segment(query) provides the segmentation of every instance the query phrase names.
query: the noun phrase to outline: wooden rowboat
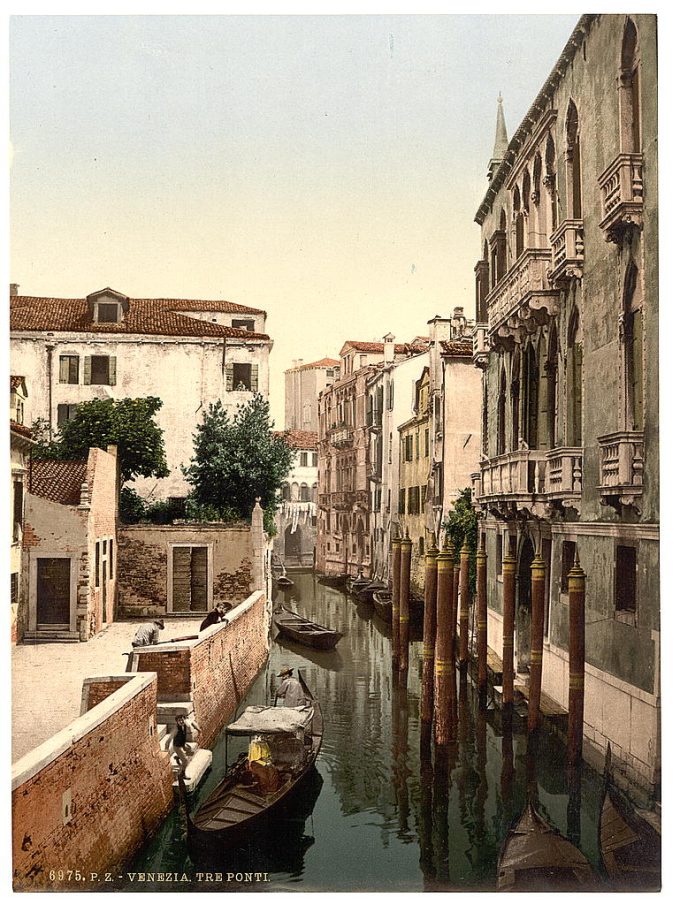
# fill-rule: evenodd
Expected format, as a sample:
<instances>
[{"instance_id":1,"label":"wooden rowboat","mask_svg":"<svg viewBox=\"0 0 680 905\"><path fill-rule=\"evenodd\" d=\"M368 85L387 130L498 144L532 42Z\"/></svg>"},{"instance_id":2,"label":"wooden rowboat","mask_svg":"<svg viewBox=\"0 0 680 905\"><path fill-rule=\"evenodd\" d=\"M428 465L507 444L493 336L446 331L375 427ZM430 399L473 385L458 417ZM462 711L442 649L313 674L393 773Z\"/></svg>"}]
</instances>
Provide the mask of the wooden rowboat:
<instances>
[{"instance_id":1,"label":"wooden rowboat","mask_svg":"<svg viewBox=\"0 0 680 905\"><path fill-rule=\"evenodd\" d=\"M501 891L541 891L552 892L591 889L595 889L597 885L595 875L587 858L570 842L536 813L533 804L529 803L519 819L508 833L499 857L497 873L497 889Z\"/></svg>"},{"instance_id":2,"label":"wooden rowboat","mask_svg":"<svg viewBox=\"0 0 680 905\"><path fill-rule=\"evenodd\" d=\"M353 595L357 600L363 603L373 603L373 595L375 591L385 590L385 585L381 582L373 580L366 585L357 589Z\"/></svg>"},{"instance_id":3,"label":"wooden rowboat","mask_svg":"<svg viewBox=\"0 0 680 905\"><path fill-rule=\"evenodd\" d=\"M387 589L381 590L373 590L373 601L375 609L379 616L384 620L388 622L391 620L392 606L392 591Z\"/></svg>"},{"instance_id":4,"label":"wooden rowboat","mask_svg":"<svg viewBox=\"0 0 680 905\"><path fill-rule=\"evenodd\" d=\"M317 575L317 581L321 584L331 587L343 590L346 588L347 574L342 574L338 575Z\"/></svg>"},{"instance_id":5,"label":"wooden rowboat","mask_svg":"<svg viewBox=\"0 0 680 905\"><path fill-rule=\"evenodd\" d=\"M334 649L343 634L311 621L298 614L284 607L278 607L273 614L273 620L281 635L293 641L322 650Z\"/></svg>"},{"instance_id":6,"label":"wooden rowboat","mask_svg":"<svg viewBox=\"0 0 680 905\"><path fill-rule=\"evenodd\" d=\"M320 707L299 674L299 679L308 702L307 706L299 708L275 707L248 707L240 717L226 728L231 735L251 736L256 735L267 742L271 752L270 776L274 774L279 783L278 787L262 783L249 765L245 754L241 754L228 770L224 778L193 815L189 813L188 797L183 780L179 780L180 795L186 813L188 846L193 860L212 850L239 846L255 835L266 833L269 819L284 816L295 809L296 790L304 788L305 780L313 769L322 743L323 721Z\"/></svg>"},{"instance_id":7,"label":"wooden rowboat","mask_svg":"<svg viewBox=\"0 0 680 905\"><path fill-rule=\"evenodd\" d=\"M658 891L661 887L661 838L651 825L639 815L617 790L612 782L610 769L611 751L608 746L605 770L604 794L599 819L599 843L601 860L608 876L616 890L633 892L646 891Z\"/></svg>"}]
</instances>

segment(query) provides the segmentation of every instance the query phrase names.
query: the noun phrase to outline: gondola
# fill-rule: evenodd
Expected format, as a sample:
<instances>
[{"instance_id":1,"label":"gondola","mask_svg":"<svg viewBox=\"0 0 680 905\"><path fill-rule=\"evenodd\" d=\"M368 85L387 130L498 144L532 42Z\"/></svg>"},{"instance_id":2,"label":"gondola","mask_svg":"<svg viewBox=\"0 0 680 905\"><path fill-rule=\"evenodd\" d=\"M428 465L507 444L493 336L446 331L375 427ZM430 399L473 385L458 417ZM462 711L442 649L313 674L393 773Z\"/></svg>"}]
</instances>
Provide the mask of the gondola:
<instances>
[{"instance_id":1,"label":"gondola","mask_svg":"<svg viewBox=\"0 0 680 905\"><path fill-rule=\"evenodd\" d=\"M348 575L346 582L346 589L352 596L356 596L358 591L368 586L372 580L363 576L352 577Z\"/></svg>"},{"instance_id":2,"label":"gondola","mask_svg":"<svg viewBox=\"0 0 680 905\"><path fill-rule=\"evenodd\" d=\"M596 889L597 885L596 877L587 858L570 842L536 813L533 804L529 803L519 819L508 833L499 857L497 873L497 890L502 891L542 891L551 892Z\"/></svg>"},{"instance_id":3,"label":"gondola","mask_svg":"<svg viewBox=\"0 0 680 905\"><path fill-rule=\"evenodd\" d=\"M392 592L388 589L379 589L373 591L372 597L375 610L382 619L389 622L391 620L392 608Z\"/></svg>"},{"instance_id":4,"label":"gondola","mask_svg":"<svg viewBox=\"0 0 680 905\"><path fill-rule=\"evenodd\" d=\"M281 635L289 639L308 646L323 650L334 649L343 634L308 620L302 616L282 606L274 610L273 620Z\"/></svg>"},{"instance_id":5,"label":"gondola","mask_svg":"<svg viewBox=\"0 0 680 905\"><path fill-rule=\"evenodd\" d=\"M619 891L658 891L661 887L661 838L651 825L635 812L633 808L615 788L611 779L611 750L608 746L605 768L604 794L600 813L598 830L601 861L614 888Z\"/></svg>"},{"instance_id":6,"label":"gondola","mask_svg":"<svg viewBox=\"0 0 680 905\"><path fill-rule=\"evenodd\" d=\"M346 590L347 575L343 573L339 575L317 575L317 580L320 584L342 590Z\"/></svg>"},{"instance_id":7,"label":"gondola","mask_svg":"<svg viewBox=\"0 0 680 905\"><path fill-rule=\"evenodd\" d=\"M385 586L382 582L374 580L359 588L355 591L353 596L359 601L368 604L373 604L373 595L375 591L384 590Z\"/></svg>"},{"instance_id":8,"label":"gondola","mask_svg":"<svg viewBox=\"0 0 680 905\"><path fill-rule=\"evenodd\" d=\"M276 582L279 587L290 587L294 585L294 582L284 573L276 579Z\"/></svg>"},{"instance_id":9,"label":"gondola","mask_svg":"<svg viewBox=\"0 0 680 905\"><path fill-rule=\"evenodd\" d=\"M295 811L297 790L304 791L305 780L313 769L322 743L323 719L320 707L299 673L299 679L308 702L307 706L294 708L269 706L248 706L238 719L225 728L230 735L258 736L258 745L267 744L272 765L265 772L254 773L244 752L230 767L224 778L193 815L189 813L188 797L183 780L179 780L180 795L186 812L188 846L193 860L217 847L221 850L242 845L248 838L265 833L270 818L279 818Z\"/></svg>"}]
</instances>

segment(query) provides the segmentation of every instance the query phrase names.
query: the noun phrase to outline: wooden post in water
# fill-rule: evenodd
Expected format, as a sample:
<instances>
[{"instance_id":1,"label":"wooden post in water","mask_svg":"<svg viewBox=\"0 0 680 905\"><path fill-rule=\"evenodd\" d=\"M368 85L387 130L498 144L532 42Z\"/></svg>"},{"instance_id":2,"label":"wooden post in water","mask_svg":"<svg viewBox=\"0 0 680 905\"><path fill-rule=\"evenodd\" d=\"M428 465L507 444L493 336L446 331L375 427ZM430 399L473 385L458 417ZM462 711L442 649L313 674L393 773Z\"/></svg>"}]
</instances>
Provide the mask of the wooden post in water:
<instances>
[{"instance_id":1,"label":"wooden post in water","mask_svg":"<svg viewBox=\"0 0 680 905\"><path fill-rule=\"evenodd\" d=\"M458 608L460 575L460 564L454 551L453 555L452 607L451 622L452 629L451 636L451 649L452 653L451 658L454 669L458 658L459 653L458 644L459 646L458 633Z\"/></svg>"},{"instance_id":2,"label":"wooden post in water","mask_svg":"<svg viewBox=\"0 0 680 905\"><path fill-rule=\"evenodd\" d=\"M469 622L470 600L469 575L470 559L470 548L465 538L460 554L460 575L459 579L460 593L460 625L459 648L459 659L461 671L461 681L466 677L469 660Z\"/></svg>"},{"instance_id":3,"label":"wooden post in water","mask_svg":"<svg viewBox=\"0 0 680 905\"><path fill-rule=\"evenodd\" d=\"M568 574L569 620L569 700L567 762L573 767L581 761L583 736L585 644L585 574L580 565L577 549L573 567Z\"/></svg>"},{"instance_id":4,"label":"wooden post in water","mask_svg":"<svg viewBox=\"0 0 680 905\"><path fill-rule=\"evenodd\" d=\"M544 619L546 566L538 549L531 565L531 633L530 676L527 732L532 733L538 728L540 721L540 705L542 678L543 631Z\"/></svg>"},{"instance_id":5,"label":"wooden post in water","mask_svg":"<svg viewBox=\"0 0 680 905\"><path fill-rule=\"evenodd\" d=\"M398 668L399 660L399 624L400 600L401 550L401 538L394 538L392 541L392 649L392 666Z\"/></svg>"},{"instance_id":6,"label":"wooden post in water","mask_svg":"<svg viewBox=\"0 0 680 905\"><path fill-rule=\"evenodd\" d=\"M478 704L480 711L486 710L488 678L487 661L487 571L486 533L482 528L480 532L480 542L476 558L477 578L476 582L477 590L477 640Z\"/></svg>"},{"instance_id":7,"label":"wooden post in water","mask_svg":"<svg viewBox=\"0 0 680 905\"><path fill-rule=\"evenodd\" d=\"M436 632L434 674L434 707L435 741L436 745L448 744L452 738L453 694L453 667L451 658L453 570L453 556L447 544L437 558Z\"/></svg>"},{"instance_id":8,"label":"wooden post in water","mask_svg":"<svg viewBox=\"0 0 680 905\"><path fill-rule=\"evenodd\" d=\"M404 672L408 670L409 654L409 620L411 561L412 543L407 530L405 538L401 542L400 602L399 607L399 669Z\"/></svg>"},{"instance_id":9,"label":"wooden post in water","mask_svg":"<svg viewBox=\"0 0 680 905\"><path fill-rule=\"evenodd\" d=\"M425 563L423 636L423 665L421 699L421 723L431 725L433 718L434 684L434 655L436 632L437 581L437 559L439 551L436 546L436 540L433 533L431 546L427 551Z\"/></svg>"},{"instance_id":10,"label":"wooden post in water","mask_svg":"<svg viewBox=\"0 0 680 905\"><path fill-rule=\"evenodd\" d=\"M509 547L502 564L503 584L503 648L502 667L503 671L502 688L503 711L511 711L514 699L514 634L515 612L515 582L517 561L512 547Z\"/></svg>"}]
</instances>

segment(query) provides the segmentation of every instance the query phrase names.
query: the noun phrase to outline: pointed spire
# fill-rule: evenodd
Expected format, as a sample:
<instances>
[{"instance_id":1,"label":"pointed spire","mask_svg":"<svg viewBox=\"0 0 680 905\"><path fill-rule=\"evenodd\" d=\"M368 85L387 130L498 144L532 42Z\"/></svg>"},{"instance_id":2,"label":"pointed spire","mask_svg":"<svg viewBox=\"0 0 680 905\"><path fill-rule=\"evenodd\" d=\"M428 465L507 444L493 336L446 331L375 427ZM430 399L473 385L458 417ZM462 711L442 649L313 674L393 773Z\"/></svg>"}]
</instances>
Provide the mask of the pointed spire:
<instances>
[{"instance_id":1,"label":"pointed spire","mask_svg":"<svg viewBox=\"0 0 680 905\"><path fill-rule=\"evenodd\" d=\"M503 107L503 101L502 96L499 92L498 101L496 131L494 147L491 160L489 161L487 177L490 181L494 175L496 170L502 161L508 146L508 139Z\"/></svg>"}]
</instances>

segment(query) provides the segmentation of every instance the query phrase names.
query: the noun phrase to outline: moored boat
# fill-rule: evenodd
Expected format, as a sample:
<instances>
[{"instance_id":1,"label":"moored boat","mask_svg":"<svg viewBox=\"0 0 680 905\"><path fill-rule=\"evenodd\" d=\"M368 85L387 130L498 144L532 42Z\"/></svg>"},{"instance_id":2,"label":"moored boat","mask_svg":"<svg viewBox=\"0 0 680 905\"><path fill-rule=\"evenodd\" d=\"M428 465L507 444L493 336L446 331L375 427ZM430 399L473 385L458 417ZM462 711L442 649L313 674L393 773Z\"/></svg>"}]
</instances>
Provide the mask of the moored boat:
<instances>
[{"instance_id":1,"label":"moored boat","mask_svg":"<svg viewBox=\"0 0 680 905\"><path fill-rule=\"evenodd\" d=\"M376 581L372 581L366 585L359 588L354 594L355 598L364 603L373 603L373 595L375 591L384 590L385 586L382 582Z\"/></svg>"},{"instance_id":2,"label":"moored boat","mask_svg":"<svg viewBox=\"0 0 680 905\"><path fill-rule=\"evenodd\" d=\"M295 807L295 792L303 787L305 779L312 771L322 743L323 719L319 705L299 674L307 702L305 706L293 708L269 706L247 707L241 716L225 729L231 735L250 736L252 759L244 753L231 765L222 781L192 816L189 812L188 798L183 780L179 782L181 797L186 811L188 844L193 858L216 847L223 849L238 845L254 835L266 832L268 818L283 816Z\"/></svg>"},{"instance_id":3,"label":"moored boat","mask_svg":"<svg viewBox=\"0 0 680 905\"><path fill-rule=\"evenodd\" d=\"M338 575L317 575L317 581L321 584L331 587L343 590L346 588L346 584L348 577L345 573Z\"/></svg>"},{"instance_id":4,"label":"moored boat","mask_svg":"<svg viewBox=\"0 0 680 905\"><path fill-rule=\"evenodd\" d=\"M531 801L507 835L499 857L497 873L497 889L501 891L542 891L551 892L596 889L597 885L596 877L588 860L576 847L538 815Z\"/></svg>"},{"instance_id":5,"label":"moored boat","mask_svg":"<svg viewBox=\"0 0 680 905\"><path fill-rule=\"evenodd\" d=\"M274 610L273 620L281 635L293 641L322 650L329 650L335 647L342 636L342 633L313 622L300 615L282 606Z\"/></svg>"},{"instance_id":6,"label":"moored boat","mask_svg":"<svg viewBox=\"0 0 680 905\"><path fill-rule=\"evenodd\" d=\"M392 592L388 589L379 589L373 591L372 597L375 610L382 619L386 621L391 621L392 605Z\"/></svg>"}]
</instances>

